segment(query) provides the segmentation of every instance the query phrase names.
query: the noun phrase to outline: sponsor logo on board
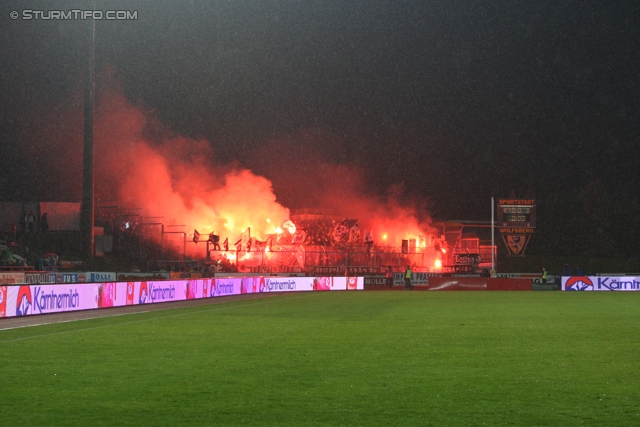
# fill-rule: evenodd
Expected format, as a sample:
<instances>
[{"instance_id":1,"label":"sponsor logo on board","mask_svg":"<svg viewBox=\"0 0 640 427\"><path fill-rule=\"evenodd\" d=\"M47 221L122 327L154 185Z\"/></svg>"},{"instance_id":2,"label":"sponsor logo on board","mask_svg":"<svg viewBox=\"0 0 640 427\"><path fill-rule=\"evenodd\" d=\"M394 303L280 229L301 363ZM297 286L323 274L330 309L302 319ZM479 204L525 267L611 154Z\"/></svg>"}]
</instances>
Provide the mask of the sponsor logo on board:
<instances>
[{"instance_id":1,"label":"sponsor logo on board","mask_svg":"<svg viewBox=\"0 0 640 427\"><path fill-rule=\"evenodd\" d=\"M594 288L593 283L589 277L583 276L571 276L567 281L565 285L565 290L570 291L593 291Z\"/></svg>"}]
</instances>

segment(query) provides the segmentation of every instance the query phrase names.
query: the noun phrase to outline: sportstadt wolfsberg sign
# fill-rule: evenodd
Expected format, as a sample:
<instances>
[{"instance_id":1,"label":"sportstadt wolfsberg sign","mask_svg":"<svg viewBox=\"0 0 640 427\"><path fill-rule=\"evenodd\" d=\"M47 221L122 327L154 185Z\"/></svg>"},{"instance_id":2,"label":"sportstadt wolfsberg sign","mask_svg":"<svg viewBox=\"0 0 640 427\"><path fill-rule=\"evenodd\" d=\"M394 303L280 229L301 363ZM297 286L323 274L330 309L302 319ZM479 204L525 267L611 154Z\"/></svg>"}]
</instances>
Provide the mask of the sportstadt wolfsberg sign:
<instances>
[{"instance_id":1,"label":"sportstadt wolfsberg sign","mask_svg":"<svg viewBox=\"0 0 640 427\"><path fill-rule=\"evenodd\" d=\"M535 228L536 214L535 199L498 199L497 224L504 243L511 256L524 256L527 247Z\"/></svg>"}]
</instances>

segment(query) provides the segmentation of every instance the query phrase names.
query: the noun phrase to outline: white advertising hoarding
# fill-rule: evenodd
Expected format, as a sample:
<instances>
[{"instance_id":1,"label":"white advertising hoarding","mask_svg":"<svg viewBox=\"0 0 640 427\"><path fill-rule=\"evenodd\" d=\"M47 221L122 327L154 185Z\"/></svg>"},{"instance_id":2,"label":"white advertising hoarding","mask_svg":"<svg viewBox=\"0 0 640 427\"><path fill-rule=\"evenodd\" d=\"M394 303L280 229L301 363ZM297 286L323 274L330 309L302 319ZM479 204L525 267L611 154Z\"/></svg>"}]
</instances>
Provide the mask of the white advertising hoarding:
<instances>
[{"instance_id":1,"label":"white advertising hoarding","mask_svg":"<svg viewBox=\"0 0 640 427\"><path fill-rule=\"evenodd\" d=\"M564 276L562 279L562 291L640 291L640 277L634 276Z\"/></svg>"},{"instance_id":2,"label":"white advertising hoarding","mask_svg":"<svg viewBox=\"0 0 640 427\"><path fill-rule=\"evenodd\" d=\"M7 295L5 316L8 317L63 312L98 308L98 300L99 284L66 284L64 285L34 285L12 286L7 286Z\"/></svg>"},{"instance_id":3,"label":"white advertising hoarding","mask_svg":"<svg viewBox=\"0 0 640 427\"><path fill-rule=\"evenodd\" d=\"M35 284L19 286L0 286L0 317L8 317L135 305L256 293L318 291L347 290L362 290L364 286L364 277L264 277L264 276L178 280L126 282L77 283L78 277L65 275L69 283L55 284ZM53 280L49 275L44 276L33 276L29 280ZM58 280L64 279L57 273L54 277Z\"/></svg>"}]
</instances>

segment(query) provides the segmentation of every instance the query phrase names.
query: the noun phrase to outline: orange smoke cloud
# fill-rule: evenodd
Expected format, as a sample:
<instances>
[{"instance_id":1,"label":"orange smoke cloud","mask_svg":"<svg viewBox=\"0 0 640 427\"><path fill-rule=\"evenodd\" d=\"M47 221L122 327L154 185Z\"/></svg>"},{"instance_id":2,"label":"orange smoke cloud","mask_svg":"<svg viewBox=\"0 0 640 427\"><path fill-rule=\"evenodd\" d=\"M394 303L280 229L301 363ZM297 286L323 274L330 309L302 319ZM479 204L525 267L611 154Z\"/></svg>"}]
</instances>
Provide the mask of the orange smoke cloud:
<instances>
[{"instance_id":1,"label":"orange smoke cloud","mask_svg":"<svg viewBox=\"0 0 640 427\"><path fill-rule=\"evenodd\" d=\"M324 159L337 151L340 158L341 142L335 136L316 130L307 130L284 139L272 140L249 157L250 168L273 181L275 191L284 203L299 208L323 208L349 218L357 219L361 232L372 231L375 245L386 246L400 246L401 240L415 239L418 243L421 238L429 247L437 230L430 226L431 218L427 215L423 200L406 194L401 186L390 188L387 195L383 196L366 194L366 183L361 170L352 164L339 164Z\"/></svg>"},{"instance_id":2,"label":"orange smoke cloud","mask_svg":"<svg viewBox=\"0 0 640 427\"><path fill-rule=\"evenodd\" d=\"M162 127L151 114L127 101L112 70L107 70L99 79L94 137L95 141L95 189L102 202L134 209L144 222L160 222L166 225L184 225L170 230L191 234L195 228L204 236L213 231L221 237L221 242L228 237L230 248L243 231L251 226L251 236L263 240L284 224L290 213L286 207L327 209L342 217L357 219L362 235L370 230L376 246L399 246L402 239L415 239L418 245L432 246L435 231L430 225L431 221L419 199L411 197L394 187L385 195L367 195L366 181L362 172L353 161L346 161L340 138L326 132L313 129L300 132L283 139L269 141L253 153L247 153L244 166L215 164L215 154L209 141L192 139L173 134ZM67 192L79 195L82 145L82 126L76 117L82 117L82 105L76 96L64 120L51 120L51 123L65 123L77 131L62 133L42 131L41 139L50 134L59 148L52 151L57 164L69 166L60 169L59 176L72 175L73 186ZM192 256L203 256L204 246L189 244L186 249ZM55 125L51 125L42 129L55 130Z\"/></svg>"},{"instance_id":3,"label":"orange smoke cloud","mask_svg":"<svg viewBox=\"0 0 640 427\"><path fill-rule=\"evenodd\" d=\"M276 197L268 180L245 169L225 167L215 167L212 162L213 154L209 143L203 140L198 141L178 136L163 137L158 141L150 141L145 135L147 117L140 109L130 104L119 90L102 94L96 114L95 147L96 193L106 200L114 196L120 206L142 209L142 217L163 217L156 221L168 224L185 225L181 230L191 234L195 228L204 235L214 231L224 239L228 237L231 245L242 231L251 226L251 236L259 237L275 232L275 228L289 218L289 211L276 201ZM204 252L204 248L198 249L190 245L193 251Z\"/></svg>"}]
</instances>

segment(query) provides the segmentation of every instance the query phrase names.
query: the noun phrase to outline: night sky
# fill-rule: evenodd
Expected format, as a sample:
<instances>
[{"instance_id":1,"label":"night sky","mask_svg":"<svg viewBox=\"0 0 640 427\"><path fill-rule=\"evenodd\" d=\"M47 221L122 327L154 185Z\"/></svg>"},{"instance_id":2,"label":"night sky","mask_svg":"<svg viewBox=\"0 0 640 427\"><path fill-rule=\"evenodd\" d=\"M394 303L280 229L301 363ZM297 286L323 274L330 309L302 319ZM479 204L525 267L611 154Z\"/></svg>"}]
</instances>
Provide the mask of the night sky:
<instances>
[{"instance_id":1,"label":"night sky","mask_svg":"<svg viewBox=\"0 0 640 427\"><path fill-rule=\"evenodd\" d=\"M136 3L97 1L97 9L137 11L138 20L100 21L96 23L96 65L99 87L104 74L119 82L127 99L152 115L166 132L209 141L220 165L235 162L273 179L263 157L255 155L275 140L287 140L299 159L317 159L362 170L364 194L384 194L393 186L408 200L424 200L433 218L490 220L490 197L536 198L538 206L538 229L529 249L531 253L640 256L640 166L640 2L636 1L404 1L197 1L173 2L162 0ZM66 113L81 104L89 33L88 20L56 21L11 19L10 11L89 9L90 2L4 1L0 5L0 199L6 201L37 200L80 201L79 182L64 182L47 165L48 152L61 148L47 145L47 136L34 139L34 126L58 121L58 132L81 132L82 117L69 120ZM285 207L307 207L312 202L279 187L274 179L274 190Z\"/></svg>"}]
</instances>

